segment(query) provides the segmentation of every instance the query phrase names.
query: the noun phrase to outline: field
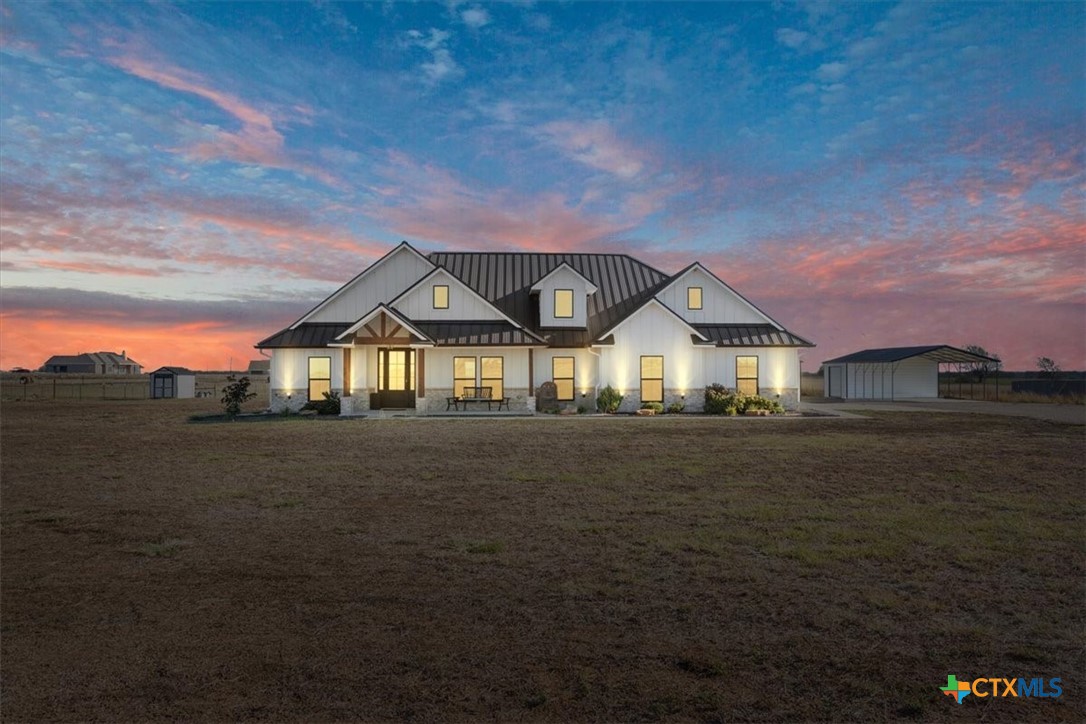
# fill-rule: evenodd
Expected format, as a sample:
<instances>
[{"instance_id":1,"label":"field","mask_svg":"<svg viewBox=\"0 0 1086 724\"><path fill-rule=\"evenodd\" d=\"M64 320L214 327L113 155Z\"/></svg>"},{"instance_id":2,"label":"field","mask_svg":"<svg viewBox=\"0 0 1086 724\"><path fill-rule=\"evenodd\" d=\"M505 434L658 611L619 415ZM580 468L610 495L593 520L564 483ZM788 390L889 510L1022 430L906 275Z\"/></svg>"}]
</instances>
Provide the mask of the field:
<instances>
[{"instance_id":1,"label":"field","mask_svg":"<svg viewBox=\"0 0 1086 724\"><path fill-rule=\"evenodd\" d=\"M661 418L407 419L356 421L288 419L257 423L189 424L188 414L215 409L214 401L6 402L0 415L2 492L2 707L5 720L574 720L1081 721L1085 715L1086 531L1084 429L1026 419L947 414L879 413L866 420ZM948 677L1061 677L1064 694L1059 699L968 697L960 707L938 691Z\"/></svg>"}]
</instances>

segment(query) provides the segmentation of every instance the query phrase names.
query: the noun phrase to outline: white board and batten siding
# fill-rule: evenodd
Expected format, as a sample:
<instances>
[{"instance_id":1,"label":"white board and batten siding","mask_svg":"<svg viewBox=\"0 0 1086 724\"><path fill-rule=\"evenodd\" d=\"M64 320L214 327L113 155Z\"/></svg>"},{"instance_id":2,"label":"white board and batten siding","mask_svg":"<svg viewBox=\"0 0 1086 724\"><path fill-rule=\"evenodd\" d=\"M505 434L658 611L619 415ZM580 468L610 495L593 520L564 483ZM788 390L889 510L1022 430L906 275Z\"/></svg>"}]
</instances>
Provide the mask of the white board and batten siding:
<instances>
[{"instance_id":1,"label":"white board and batten siding","mask_svg":"<svg viewBox=\"0 0 1086 724\"><path fill-rule=\"evenodd\" d=\"M582 329L587 326L587 300L589 292L593 291L586 279L569 267L560 267L533 286L533 290L538 290L540 323L540 328L577 328ZM559 318L555 316L555 291L559 289L568 289L573 291L573 317Z\"/></svg>"},{"instance_id":2,"label":"white board and batten siding","mask_svg":"<svg viewBox=\"0 0 1086 724\"><path fill-rule=\"evenodd\" d=\"M343 350L339 348L284 348L275 350L271 360L271 386L272 390L301 391L303 395L308 393L309 376L309 357L329 357L331 361L331 388L342 393L343 367ZM352 359L352 366L356 363Z\"/></svg>"},{"instance_id":3,"label":"white board and batten siding","mask_svg":"<svg viewBox=\"0 0 1086 724\"><path fill-rule=\"evenodd\" d=\"M664 356L664 388L682 393L704 386L704 364L707 348L695 346L691 339L691 329L673 314L657 304L650 302L614 329L614 345L600 347L600 365L599 382L601 386L611 385L623 394L640 391L640 360L642 356Z\"/></svg>"},{"instance_id":4,"label":"white board and batten siding","mask_svg":"<svg viewBox=\"0 0 1086 724\"><path fill-rule=\"evenodd\" d=\"M706 351L705 373L705 385L718 383L733 389L737 387L736 370L736 358L742 356L755 356L758 360L758 384L760 394L771 397L789 390L799 391L800 385L800 372L799 349L786 347L740 347L736 348L712 348Z\"/></svg>"},{"instance_id":5,"label":"white board and batten siding","mask_svg":"<svg viewBox=\"0 0 1086 724\"><path fill-rule=\"evenodd\" d=\"M724 286L717 280L699 268L694 267L657 295L658 299L684 319L694 324L700 323L733 324L773 324L772 320L759 312L735 293ZM699 287L702 291L702 309L688 309L688 290L692 287Z\"/></svg>"},{"instance_id":6,"label":"white board and batten siding","mask_svg":"<svg viewBox=\"0 0 1086 724\"><path fill-rule=\"evenodd\" d=\"M502 357L503 384L506 389L526 389L528 385L528 349L521 347L440 347L425 350L425 380L427 389L451 389L453 385L455 357L469 357L476 358L476 380L481 378L481 364L477 359L483 357Z\"/></svg>"},{"instance_id":7,"label":"white board and batten siding","mask_svg":"<svg viewBox=\"0 0 1086 724\"><path fill-rule=\"evenodd\" d=\"M420 284L395 301L394 308L409 319L418 321L465 320L501 320L505 319L494 307L455 277L443 270L439 270L427 278ZM434 309L434 286L448 286L448 308Z\"/></svg>"},{"instance_id":8,"label":"white board and batten siding","mask_svg":"<svg viewBox=\"0 0 1086 724\"><path fill-rule=\"evenodd\" d=\"M537 389L544 382L553 381L553 359L557 357L562 358L573 358L574 364L574 386L577 394L594 394L596 387L600 384L597 375L599 363L599 359L595 353L585 348L547 348L536 349L534 357L534 384Z\"/></svg>"},{"instance_id":9,"label":"white board and batten siding","mask_svg":"<svg viewBox=\"0 0 1086 724\"><path fill-rule=\"evenodd\" d=\"M353 323L372 310L380 303L389 301L433 270L435 266L407 246L400 246L377 264L373 265L303 320L307 322L342 322Z\"/></svg>"}]
</instances>

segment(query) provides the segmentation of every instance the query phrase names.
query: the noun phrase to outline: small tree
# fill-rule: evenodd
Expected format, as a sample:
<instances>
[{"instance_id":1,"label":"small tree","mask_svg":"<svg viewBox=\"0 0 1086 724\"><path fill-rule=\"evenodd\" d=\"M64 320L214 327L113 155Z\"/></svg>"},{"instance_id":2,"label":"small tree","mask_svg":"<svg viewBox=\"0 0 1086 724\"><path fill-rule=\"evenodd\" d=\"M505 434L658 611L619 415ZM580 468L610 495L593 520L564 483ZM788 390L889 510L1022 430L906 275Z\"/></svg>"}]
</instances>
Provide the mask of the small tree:
<instances>
[{"instance_id":1,"label":"small tree","mask_svg":"<svg viewBox=\"0 0 1086 724\"><path fill-rule=\"evenodd\" d=\"M232 420L240 413L241 405L247 401L256 397L256 393L252 393L248 392L250 381L246 375L235 381L234 377L227 378L230 383L224 387L223 394L221 402L224 406L227 416Z\"/></svg>"},{"instance_id":2,"label":"small tree","mask_svg":"<svg viewBox=\"0 0 1086 724\"><path fill-rule=\"evenodd\" d=\"M978 355L992 358L992 362L980 362L972 364L971 372L974 378L977 382L981 382L990 375L1001 369L1002 365L1001 359L997 354L988 352L986 349L978 345L969 345L964 349L968 352Z\"/></svg>"},{"instance_id":3,"label":"small tree","mask_svg":"<svg viewBox=\"0 0 1086 724\"><path fill-rule=\"evenodd\" d=\"M1057 377L1062 370L1059 364L1052 359L1047 357L1038 357L1036 361L1037 365L1042 377L1053 379Z\"/></svg>"}]
</instances>

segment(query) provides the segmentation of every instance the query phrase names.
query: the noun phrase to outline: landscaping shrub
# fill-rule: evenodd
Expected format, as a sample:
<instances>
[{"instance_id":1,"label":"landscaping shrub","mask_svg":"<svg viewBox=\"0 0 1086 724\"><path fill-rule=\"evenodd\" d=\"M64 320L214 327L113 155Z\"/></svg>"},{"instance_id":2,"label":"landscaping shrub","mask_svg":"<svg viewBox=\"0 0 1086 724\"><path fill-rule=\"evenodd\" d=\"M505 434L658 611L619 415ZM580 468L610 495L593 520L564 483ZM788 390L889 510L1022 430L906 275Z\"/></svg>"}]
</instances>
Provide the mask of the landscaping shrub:
<instances>
[{"instance_id":1,"label":"landscaping shrub","mask_svg":"<svg viewBox=\"0 0 1086 724\"><path fill-rule=\"evenodd\" d=\"M664 410L664 406L660 403L656 402L646 402L641 405L641 409L653 410L656 414L662 414Z\"/></svg>"},{"instance_id":2,"label":"landscaping shrub","mask_svg":"<svg viewBox=\"0 0 1086 724\"><path fill-rule=\"evenodd\" d=\"M613 413L617 411L623 399L623 395L619 394L612 386L608 385L602 389L597 397L597 411L605 413Z\"/></svg>"},{"instance_id":3,"label":"landscaping shrub","mask_svg":"<svg viewBox=\"0 0 1086 724\"><path fill-rule=\"evenodd\" d=\"M705 389L705 410L706 414L727 415L731 416L743 414L748 410L767 410L774 414L782 414L784 409L780 402L755 395L747 395L741 392L731 390L720 384L712 384Z\"/></svg>"},{"instance_id":4,"label":"landscaping shrub","mask_svg":"<svg viewBox=\"0 0 1086 724\"><path fill-rule=\"evenodd\" d=\"M236 417L240 412L242 404L251 399L255 398L257 394L248 392L250 384L250 380L246 375L235 381L233 377L228 377L230 383L223 388L223 394L221 400L228 418L232 419Z\"/></svg>"},{"instance_id":5,"label":"landscaping shrub","mask_svg":"<svg viewBox=\"0 0 1086 724\"><path fill-rule=\"evenodd\" d=\"M685 408L685 404L680 402L673 402L668 406L667 411L669 414L673 414L682 413Z\"/></svg>"},{"instance_id":6,"label":"landscaping shrub","mask_svg":"<svg viewBox=\"0 0 1086 724\"><path fill-rule=\"evenodd\" d=\"M339 415L341 410L341 402L339 394L333 391L323 393L323 399L309 401L303 406L302 410L314 410L320 415Z\"/></svg>"}]
</instances>

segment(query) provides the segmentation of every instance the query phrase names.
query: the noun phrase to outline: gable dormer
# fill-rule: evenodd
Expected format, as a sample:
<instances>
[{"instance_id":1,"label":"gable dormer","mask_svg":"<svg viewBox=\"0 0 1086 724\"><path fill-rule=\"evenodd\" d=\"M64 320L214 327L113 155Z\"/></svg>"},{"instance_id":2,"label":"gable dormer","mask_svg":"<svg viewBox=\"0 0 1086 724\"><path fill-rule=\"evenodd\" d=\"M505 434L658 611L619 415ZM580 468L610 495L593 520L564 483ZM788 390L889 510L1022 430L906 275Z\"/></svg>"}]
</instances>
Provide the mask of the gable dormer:
<instances>
[{"instance_id":1,"label":"gable dormer","mask_svg":"<svg viewBox=\"0 0 1086 724\"><path fill-rule=\"evenodd\" d=\"M531 295L538 295L539 328L576 328L583 329L587 327L587 299L599 289L592 282L572 268L568 263L563 262L558 266L531 286Z\"/></svg>"},{"instance_id":2,"label":"gable dormer","mask_svg":"<svg viewBox=\"0 0 1086 724\"><path fill-rule=\"evenodd\" d=\"M780 329L780 325L700 264L696 262L677 274L672 281L656 294L656 298L687 321L694 324L770 324Z\"/></svg>"},{"instance_id":3,"label":"gable dormer","mask_svg":"<svg viewBox=\"0 0 1086 724\"><path fill-rule=\"evenodd\" d=\"M393 300L389 304L412 320L426 321L499 320L512 321L483 297L445 269L437 267Z\"/></svg>"}]
</instances>

